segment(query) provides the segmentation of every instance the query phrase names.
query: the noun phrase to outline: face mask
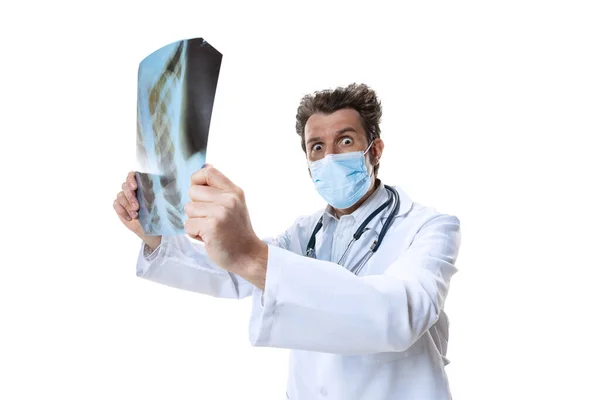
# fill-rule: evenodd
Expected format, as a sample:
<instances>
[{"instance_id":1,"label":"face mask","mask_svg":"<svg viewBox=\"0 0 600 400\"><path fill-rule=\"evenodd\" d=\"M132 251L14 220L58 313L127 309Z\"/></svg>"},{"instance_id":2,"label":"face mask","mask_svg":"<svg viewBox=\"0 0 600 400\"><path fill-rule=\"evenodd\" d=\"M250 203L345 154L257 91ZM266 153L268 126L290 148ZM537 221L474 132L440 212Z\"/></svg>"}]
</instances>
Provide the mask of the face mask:
<instances>
[{"instance_id":1,"label":"face mask","mask_svg":"<svg viewBox=\"0 0 600 400\"><path fill-rule=\"evenodd\" d=\"M346 209L353 205L367 193L371 183L370 176L367 170L365 159L365 155L369 150L373 142L369 146L364 152L360 151L338 154L331 154L320 160L315 161L309 164L313 181L316 189L323 198L333 207L339 209Z\"/></svg>"}]
</instances>

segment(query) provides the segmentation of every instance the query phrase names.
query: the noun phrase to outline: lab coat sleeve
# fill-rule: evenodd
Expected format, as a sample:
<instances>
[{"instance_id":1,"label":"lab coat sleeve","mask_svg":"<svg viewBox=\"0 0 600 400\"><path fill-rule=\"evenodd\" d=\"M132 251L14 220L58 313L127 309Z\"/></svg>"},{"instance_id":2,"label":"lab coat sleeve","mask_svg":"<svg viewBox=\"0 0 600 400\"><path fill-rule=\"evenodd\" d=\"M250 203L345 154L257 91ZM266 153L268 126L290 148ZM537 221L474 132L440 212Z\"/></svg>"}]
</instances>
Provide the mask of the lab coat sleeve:
<instances>
[{"instance_id":1,"label":"lab coat sleeve","mask_svg":"<svg viewBox=\"0 0 600 400\"><path fill-rule=\"evenodd\" d=\"M146 245L142 243L137 260L136 271L137 276L144 279L176 288L195 292L215 297L240 299L251 296L254 286L244 279L221 268L209 258L202 242L193 242L185 236L163 236L160 244L154 251L149 253ZM267 239L266 244L274 244L276 243Z\"/></svg>"},{"instance_id":2,"label":"lab coat sleeve","mask_svg":"<svg viewBox=\"0 0 600 400\"><path fill-rule=\"evenodd\" d=\"M460 223L456 217L442 214L436 214L423 223L406 251L386 268L384 274L359 277L334 263L307 258L274 246L269 246L266 281L263 304L259 301L262 294L256 290L253 299L253 311L250 323L250 341L255 346L261 346L294 349L350 355L356 355L407 350L425 332L437 321L448 291L450 280L456 271L455 264L460 244Z\"/></svg>"}]
</instances>

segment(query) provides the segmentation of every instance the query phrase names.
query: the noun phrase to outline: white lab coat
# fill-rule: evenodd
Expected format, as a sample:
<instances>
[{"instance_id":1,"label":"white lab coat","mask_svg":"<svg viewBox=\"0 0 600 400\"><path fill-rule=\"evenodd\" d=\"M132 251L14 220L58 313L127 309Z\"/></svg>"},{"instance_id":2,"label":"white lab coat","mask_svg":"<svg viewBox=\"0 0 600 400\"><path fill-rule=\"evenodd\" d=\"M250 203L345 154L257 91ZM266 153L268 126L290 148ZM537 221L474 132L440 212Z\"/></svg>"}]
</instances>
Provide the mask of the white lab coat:
<instances>
[{"instance_id":1,"label":"white lab coat","mask_svg":"<svg viewBox=\"0 0 600 400\"><path fill-rule=\"evenodd\" d=\"M287 231L275 238L264 240L269 245L265 293L243 279L220 268L209 259L201 243L182 236L163 237L161 245L150 255L142 245L137 264L137 275L155 282L216 297L241 298L252 296L253 303L249 326L249 335L252 345L291 349L286 398L295 400L330 399L334 400L451 399L445 369L449 322L443 309L460 244L460 227L458 218L412 202L408 195L398 188L401 204L399 213L378 250L357 276L337 263L358 225L388 197L381 184L371 197L354 213L339 220L329 215L327 209L297 219ZM371 221L368 231L353 246L346 267L352 266L364 253L385 221L385 216ZM309 238L318 220L326 212L323 227L317 236L316 259L303 257Z\"/></svg>"}]
</instances>

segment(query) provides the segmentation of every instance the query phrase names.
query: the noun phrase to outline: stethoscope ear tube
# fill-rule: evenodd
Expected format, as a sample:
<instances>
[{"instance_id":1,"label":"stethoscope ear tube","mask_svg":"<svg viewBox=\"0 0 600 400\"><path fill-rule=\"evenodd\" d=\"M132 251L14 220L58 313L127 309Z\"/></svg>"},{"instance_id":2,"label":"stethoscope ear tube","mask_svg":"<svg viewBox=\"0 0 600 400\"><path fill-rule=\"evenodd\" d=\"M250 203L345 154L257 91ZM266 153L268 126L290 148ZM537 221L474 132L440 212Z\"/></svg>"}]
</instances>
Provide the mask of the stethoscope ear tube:
<instances>
[{"instance_id":1,"label":"stethoscope ear tube","mask_svg":"<svg viewBox=\"0 0 600 400\"><path fill-rule=\"evenodd\" d=\"M358 275L364 266L374 253L373 250L369 250L354 267L352 267L350 271L356 275Z\"/></svg>"},{"instance_id":2,"label":"stethoscope ear tube","mask_svg":"<svg viewBox=\"0 0 600 400\"><path fill-rule=\"evenodd\" d=\"M312 258L316 258L315 246L316 242L316 235L321 228L323 223L323 216L321 216L312 233L308 243L306 252L306 256Z\"/></svg>"},{"instance_id":3,"label":"stethoscope ear tube","mask_svg":"<svg viewBox=\"0 0 600 400\"><path fill-rule=\"evenodd\" d=\"M395 218L398 214L400 205L399 195L397 191L389 186L385 185L386 188L391 192L394 199L394 207L392 211L385 222L380 235L381 240L377 241L374 248L372 250L373 254L377 251L385 236L392 223L394 222Z\"/></svg>"},{"instance_id":4,"label":"stethoscope ear tube","mask_svg":"<svg viewBox=\"0 0 600 400\"><path fill-rule=\"evenodd\" d=\"M354 235L354 240L358 240L365 230L366 226L370 223L372 219L389 206L389 205L395 198L392 191L388 190L388 198L385 202L366 218L356 231ZM389 188L387 185L384 187Z\"/></svg>"}]
</instances>

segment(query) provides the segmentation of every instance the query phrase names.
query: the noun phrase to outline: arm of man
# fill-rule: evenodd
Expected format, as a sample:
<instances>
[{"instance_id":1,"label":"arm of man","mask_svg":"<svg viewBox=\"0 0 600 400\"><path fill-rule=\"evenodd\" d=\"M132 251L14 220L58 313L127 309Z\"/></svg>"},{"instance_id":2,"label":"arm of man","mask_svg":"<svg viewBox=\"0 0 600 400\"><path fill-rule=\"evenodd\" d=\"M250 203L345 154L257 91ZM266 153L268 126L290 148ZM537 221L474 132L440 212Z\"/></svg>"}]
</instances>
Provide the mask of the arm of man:
<instances>
[{"instance_id":1,"label":"arm of man","mask_svg":"<svg viewBox=\"0 0 600 400\"><path fill-rule=\"evenodd\" d=\"M255 288L253 284L239 275L228 271L220 267L210 259L203 243L193 240L185 236L163 236L154 249L146 243L142 242L136 265L136 273L138 277L175 288L186 290L221 298L233 298L240 299L250 296ZM276 239L265 239L261 242L266 246L274 246L285 249L289 234L285 233Z\"/></svg>"},{"instance_id":2,"label":"arm of man","mask_svg":"<svg viewBox=\"0 0 600 400\"><path fill-rule=\"evenodd\" d=\"M185 236L163 236L160 245L153 250L143 242L139 253L136 268L137 276L147 280L176 288L195 292L215 297L228 298L243 298L249 296L252 292L252 287L248 282L236 275L222 269L210 259L201 243L193 243Z\"/></svg>"},{"instance_id":3,"label":"arm of man","mask_svg":"<svg viewBox=\"0 0 600 400\"><path fill-rule=\"evenodd\" d=\"M360 277L334 263L312 259L269 245L265 274L266 285L264 290L255 290L253 298L253 313L250 323L250 338L253 345L355 355L406 350L437 321L447 295L451 277L456 271L455 262L460 244L460 222L455 216L437 214L429 217L416 234L408 250L387 267L383 274Z\"/></svg>"},{"instance_id":4,"label":"arm of man","mask_svg":"<svg viewBox=\"0 0 600 400\"><path fill-rule=\"evenodd\" d=\"M144 238L138 257L136 270L138 276L148 280L181 289L209 295L214 297L242 299L251 295L255 287L264 287L264 270L260 268L266 263L268 245L288 250L292 228L275 239L260 240L252 230L242 191L217 170L210 166L199 171L192 176L192 185L190 191L191 202L187 204L185 208L188 219L185 224L188 236L163 236L161 240L149 243L149 238Z\"/></svg>"}]
</instances>

